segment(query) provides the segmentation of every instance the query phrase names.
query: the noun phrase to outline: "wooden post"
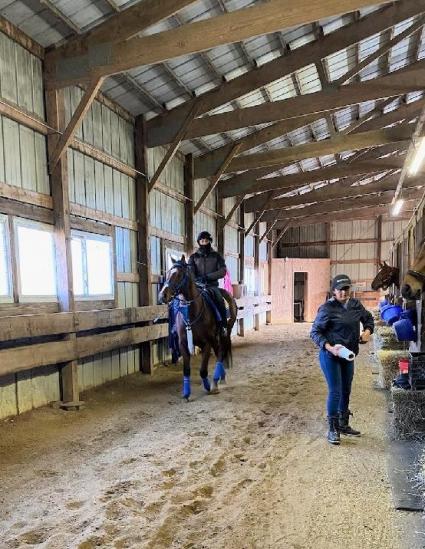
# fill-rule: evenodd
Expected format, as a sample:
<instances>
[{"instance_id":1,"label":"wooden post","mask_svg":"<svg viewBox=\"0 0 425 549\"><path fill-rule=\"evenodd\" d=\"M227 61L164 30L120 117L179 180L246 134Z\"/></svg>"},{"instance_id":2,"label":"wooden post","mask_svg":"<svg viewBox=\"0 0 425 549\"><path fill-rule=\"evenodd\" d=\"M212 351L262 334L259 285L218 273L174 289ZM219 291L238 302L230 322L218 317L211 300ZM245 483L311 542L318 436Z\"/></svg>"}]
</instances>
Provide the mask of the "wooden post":
<instances>
[{"instance_id":1,"label":"wooden post","mask_svg":"<svg viewBox=\"0 0 425 549\"><path fill-rule=\"evenodd\" d=\"M268 270L268 294L272 296L272 261L273 257L271 240L267 240L267 248ZM268 325L272 323L272 311L267 311L266 314L266 325Z\"/></svg>"},{"instance_id":2,"label":"wooden post","mask_svg":"<svg viewBox=\"0 0 425 549\"><path fill-rule=\"evenodd\" d=\"M199 101L194 103L189 113L183 123L180 129L166 153L151 180L148 184L148 192L152 191L166 167L171 161L174 157L191 123L194 119L201 106L201 102Z\"/></svg>"},{"instance_id":3,"label":"wooden post","mask_svg":"<svg viewBox=\"0 0 425 549\"><path fill-rule=\"evenodd\" d=\"M379 271L379 265L382 260L382 215L377 216L377 251L376 249L377 267Z\"/></svg>"},{"instance_id":4,"label":"wooden post","mask_svg":"<svg viewBox=\"0 0 425 549\"><path fill-rule=\"evenodd\" d=\"M50 157L49 168L51 174L54 170L58 161L65 152L67 148L74 136L85 115L90 108L103 82L104 78L98 78L89 84L74 113L70 121L60 136L56 141L56 145ZM65 126L61 126L61 130Z\"/></svg>"},{"instance_id":5,"label":"wooden post","mask_svg":"<svg viewBox=\"0 0 425 549\"><path fill-rule=\"evenodd\" d=\"M60 312L75 312L75 305L73 287L71 241L68 169L66 155L61 155L58 159L54 168L51 173L51 181L54 221L54 232L56 255L57 291ZM63 131L65 124L65 107L63 90L53 91L46 92L46 103L47 123L53 128L57 129L59 133L50 133L48 137L48 153L50 162L57 147L60 136L59 132ZM79 400L78 361L70 361L62 365L60 374L62 406L66 408L77 408L82 404ZM77 338L74 333L66 337L71 340Z\"/></svg>"},{"instance_id":6,"label":"wooden post","mask_svg":"<svg viewBox=\"0 0 425 549\"><path fill-rule=\"evenodd\" d=\"M217 198L217 212L219 216L217 222L217 250L224 258L225 250L225 234L223 221L224 219L223 215L224 209L224 203L222 198Z\"/></svg>"},{"instance_id":7,"label":"wooden post","mask_svg":"<svg viewBox=\"0 0 425 549\"><path fill-rule=\"evenodd\" d=\"M244 203L242 202L239 209L239 224L240 228L239 231L239 284L242 285L244 284L245 254L245 232L244 209ZM244 336L244 318L238 320L238 335L242 337Z\"/></svg>"},{"instance_id":8,"label":"wooden post","mask_svg":"<svg viewBox=\"0 0 425 549\"><path fill-rule=\"evenodd\" d=\"M189 255L193 249L194 243L194 162L192 154L188 154L185 159L184 172L184 193L186 198L185 207L185 249L187 254Z\"/></svg>"},{"instance_id":9,"label":"wooden post","mask_svg":"<svg viewBox=\"0 0 425 549\"><path fill-rule=\"evenodd\" d=\"M255 284L255 295L259 296L261 294L260 283L260 274L259 241L259 237L258 232L254 234L254 262ZM254 330L258 331L260 328L260 315L255 313L254 318Z\"/></svg>"},{"instance_id":10,"label":"wooden post","mask_svg":"<svg viewBox=\"0 0 425 549\"><path fill-rule=\"evenodd\" d=\"M326 239L326 249L327 257L331 258L331 246L330 242L331 238L330 232L331 226L330 228L330 223L325 223Z\"/></svg>"},{"instance_id":11,"label":"wooden post","mask_svg":"<svg viewBox=\"0 0 425 549\"><path fill-rule=\"evenodd\" d=\"M141 115L136 118L135 131L135 143L136 169L140 172L136 178L136 214L138 226L138 251L139 291L139 302L140 306L145 306L153 304L152 294L151 271L150 237L149 230L149 198L147 170L147 164L145 140L146 136L145 127L145 121ZM152 371L152 342L146 342L141 345L140 351L140 370L144 373L150 374Z\"/></svg>"}]
</instances>

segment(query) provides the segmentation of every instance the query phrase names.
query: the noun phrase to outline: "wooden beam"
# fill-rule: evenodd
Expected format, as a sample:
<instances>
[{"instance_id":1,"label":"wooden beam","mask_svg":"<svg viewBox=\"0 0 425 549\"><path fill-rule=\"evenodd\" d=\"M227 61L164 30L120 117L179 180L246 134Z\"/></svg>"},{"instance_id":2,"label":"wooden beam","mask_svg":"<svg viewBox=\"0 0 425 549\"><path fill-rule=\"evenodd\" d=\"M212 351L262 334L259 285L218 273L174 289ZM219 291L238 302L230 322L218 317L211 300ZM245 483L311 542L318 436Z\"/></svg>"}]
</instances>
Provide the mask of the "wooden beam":
<instances>
[{"instance_id":1,"label":"wooden beam","mask_svg":"<svg viewBox=\"0 0 425 549\"><path fill-rule=\"evenodd\" d=\"M223 113L203 117L192 122L186 136L189 139L214 134L281 120L300 117L333 109L341 108L371 100L376 100L422 90L425 85L425 61L419 61L407 67L376 79L357 82L343 86L337 90L329 89L310 94L302 95L270 103L264 103L256 106L243 108Z\"/></svg>"},{"instance_id":2,"label":"wooden beam","mask_svg":"<svg viewBox=\"0 0 425 549\"><path fill-rule=\"evenodd\" d=\"M376 221L377 232L376 255L378 263L377 264L378 269L381 261L382 249L382 214L381 214L377 216Z\"/></svg>"},{"instance_id":3,"label":"wooden beam","mask_svg":"<svg viewBox=\"0 0 425 549\"><path fill-rule=\"evenodd\" d=\"M378 215L386 216L384 220L387 221L397 221L410 218L414 208L416 201L409 201L407 207L399 216L395 217L388 216L389 210L388 205L380 206L373 206L363 207L356 209L351 209L340 213L336 212L332 212L332 222L353 220L358 219L373 219ZM293 219L293 227L325 223L329 221L329 213L327 213ZM283 222L281 221L277 221L277 227L282 226Z\"/></svg>"},{"instance_id":4,"label":"wooden beam","mask_svg":"<svg viewBox=\"0 0 425 549\"><path fill-rule=\"evenodd\" d=\"M362 185L352 186L350 180L348 185L344 185L340 183L331 184L314 191L304 193L296 196L278 199L274 199L268 201L264 209L269 211L312 203L326 202L330 200L341 198L352 198L358 196L364 196L372 194L394 190L397 184L398 178L395 174L384 178L378 181ZM423 177L410 179L406 188L414 188L423 183Z\"/></svg>"},{"instance_id":5,"label":"wooden beam","mask_svg":"<svg viewBox=\"0 0 425 549\"><path fill-rule=\"evenodd\" d=\"M138 270L140 279L139 286L139 305L148 306L153 304L152 294L150 238L149 216L149 204L148 181L147 177L148 169L145 141L146 130L143 116L136 117L135 137L136 169L140 172L136 179L136 214L138 226L138 247L137 252ZM150 374L152 370L152 346L149 341L141 346L140 353L140 361L139 368L144 373Z\"/></svg>"},{"instance_id":6,"label":"wooden beam","mask_svg":"<svg viewBox=\"0 0 425 549\"><path fill-rule=\"evenodd\" d=\"M56 313L29 314L0 318L0 332L2 336L2 341L9 341L27 338L36 338L62 334L76 333L91 330L138 323L153 320L159 318L164 319L168 318L168 308L164 305L156 305L158 306L144 307L118 308L114 309Z\"/></svg>"},{"instance_id":7,"label":"wooden beam","mask_svg":"<svg viewBox=\"0 0 425 549\"><path fill-rule=\"evenodd\" d=\"M401 125L395 128L377 130L344 136L336 136L330 139L305 144L293 147L273 150L265 153L258 153L249 155L245 155L234 159L230 162L229 170L236 171L288 164L294 161L347 151L357 150L392 143L405 142L411 139L412 129L409 125Z\"/></svg>"},{"instance_id":8,"label":"wooden beam","mask_svg":"<svg viewBox=\"0 0 425 549\"><path fill-rule=\"evenodd\" d=\"M188 254L192 252L194 244L194 187L193 164L193 154L188 154L185 159L184 172L184 194L187 199L184 206L185 210L185 249Z\"/></svg>"},{"instance_id":9,"label":"wooden beam","mask_svg":"<svg viewBox=\"0 0 425 549\"><path fill-rule=\"evenodd\" d=\"M184 25L177 28L147 36L131 38L117 43L107 42L79 58L53 58L57 68L47 78L47 88L65 86L125 71L136 67L155 64L174 58L204 51L218 46L242 41L260 35L278 32L282 29L304 24L345 13L370 5L372 0L300 0L288 10L287 0L271 0L265 4L237 10L226 14ZM374 0L381 4L388 3L388 0Z\"/></svg>"},{"instance_id":10,"label":"wooden beam","mask_svg":"<svg viewBox=\"0 0 425 549\"><path fill-rule=\"evenodd\" d=\"M319 214L336 212L348 210L355 208L370 206L377 206L390 204L394 191L387 191L379 194L364 197L360 197L349 199L338 199L325 202L302 208L295 208L291 210L283 210L266 212L263 217L263 221L273 221L280 218L291 219ZM420 198L424 192L423 189L413 188L406 190L406 199Z\"/></svg>"},{"instance_id":11,"label":"wooden beam","mask_svg":"<svg viewBox=\"0 0 425 549\"><path fill-rule=\"evenodd\" d=\"M395 36L390 40L384 43L382 46L358 63L350 70L335 81L332 82L332 85L338 87L360 73L363 69L374 61L382 56L399 43L422 29L425 23L425 16L421 15L418 20L408 27L403 31Z\"/></svg>"},{"instance_id":12,"label":"wooden beam","mask_svg":"<svg viewBox=\"0 0 425 549\"><path fill-rule=\"evenodd\" d=\"M382 114L382 108L386 103L381 104L372 111L366 112L361 119L355 121L349 126L339 133L344 135L382 128L404 120L408 121L417 116L425 105L425 98L411 103L401 105L396 109L386 114ZM243 139L244 143L240 151L241 153L265 143L290 131L304 127L305 124L310 123L323 118L324 112L312 115L307 115L306 117L286 120L279 122L249 135ZM211 170L216 169L217 164L219 166L232 145L227 145L220 148L200 156L195 159L195 177L209 177ZM270 170L265 170L264 175L270 174ZM250 173L246 173L243 177L247 177Z\"/></svg>"},{"instance_id":13,"label":"wooden beam","mask_svg":"<svg viewBox=\"0 0 425 549\"><path fill-rule=\"evenodd\" d=\"M245 218L244 205L243 200L239 207L239 228L238 232L239 240L239 250L238 273L238 281L240 285L243 285L245 280ZM237 332L239 336L244 337L244 319L242 318L237 321L238 323Z\"/></svg>"},{"instance_id":14,"label":"wooden beam","mask_svg":"<svg viewBox=\"0 0 425 549\"><path fill-rule=\"evenodd\" d=\"M156 171L154 175L150 181L149 180L148 192L152 191L167 165L168 165L175 155L179 147L185 136L187 131L190 124L196 116L200 108L201 101L197 101L199 102L194 103L187 117L183 123L180 129L173 142L168 149Z\"/></svg>"},{"instance_id":15,"label":"wooden beam","mask_svg":"<svg viewBox=\"0 0 425 549\"><path fill-rule=\"evenodd\" d=\"M53 209L56 267L57 292L59 309L60 312L73 312L75 308L75 302L73 288L70 213L69 192L69 183L67 157L61 156L51 172L51 182ZM46 98L46 111L48 124L59 133L51 133L48 137L48 156L50 165L58 145L59 135L65 125L65 110L64 91L47 91ZM62 363L61 374L61 400L65 403L79 403L78 363L71 358L67 360L58 360L57 363ZM66 343L72 346L76 343L76 334L71 334L66 337Z\"/></svg>"},{"instance_id":16,"label":"wooden beam","mask_svg":"<svg viewBox=\"0 0 425 549\"><path fill-rule=\"evenodd\" d=\"M103 82L103 78L99 78L91 83L87 88L71 118L71 119L66 128L58 140L55 150L53 151L49 165L49 171L52 173L61 157L73 139L73 138L85 115L90 108Z\"/></svg>"},{"instance_id":17,"label":"wooden beam","mask_svg":"<svg viewBox=\"0 0 425 549\"><path fill-rule=\"evenodd\" d=\"M59 363L73 363L77 364L77 360L123 347L127 347L168 336L168 327L165 323L152 326L138 327L75 338L59 341L29 345L8 349L0 350L0 376L8 374Z\"/></svg>"},{"instance_id":18,"label":"wooden beam","mask_svg":"<svg viewBox=\"0 0 425 549\"><path fill-rule=\"evenodd\" d=\"M234 204L230 210L226 217L223 221L223 229L231 219L234 213L242 203L245 197L245 195L241 195L236 199Z\"/></svg>"},{"instance_id":19,"label":"wooden beam","mask_svg":"<svg viewBox=\"0 0 425 549\"><path fill-rule=\"evenodd\" d=\"M204 102L202 115L222 105L232 101L298 70L362 40L387 29L425 10L425 0L414 1L399 1L354 23L345 26L320 39L304 45L287 54L227 82L215 89L203 95ZM163 145L171 142L181 125L195 99L180 106L165 114L154 118L147 123L148 129L148 147Z\"/></svg>"},{"instance_id":20,"label":"wooden beam","mask_svg":"<svg viewBox=\"0 0 425 549\"><path fill-rule=\"evenodd\" d=\"M229 179L229 188L223 186L219 188L219 195L225 197L232 195L238 195L242 193L262 193L253 197L248 200L250 212L255 204L257 210L259 205L264 199L263 193L272 191L283 192L301 187L310 184L334 179L338 179L358 175L378 173L389 170L401 169L404 159L396 157L380 159L354 162L350 164L346 162L315 170L308 171L301 173L255 180L247 180L235 185ZM255 171L249 173L255 175Z\"/></svg>"},{"instance_id":21,"label":"wooden beam","mask_svg":"<svg viewBox=\"0 0 425 549\"><path fill-rule=\"evenodd\" d=\"M196 214L203 204L211 192L214 190L223 174L234 157L239 151L241 144L236 144L232 149L229 154L226 158L219 170L212 179L210 183L198 202L195 206L194 210L194 214Z\"/></svg>"},{"instance_id":22,"label":"wooden beam","mask_svg":"<svg viewBox=\"0 0 425 549\"><path fill-rule=\"evenodd\" d=\"M111 17L83 35L79 35L69 40L64 44L58 47L47 55L56 59L58 63L62 58L77 63L82 61L82 56L88 55L96 49L106 44L113 44L122 41L127 40L136 34L164 19L171 17L180 10L192 4L194 0L145 0Z\"/></svg>"},{"instance_id":23,"label":"wooden beam","mask_svg":"<svg viewBox=\"0 0 425 549\"><path fill-rule=\"evenodd\" d=\"M425 106L422 111L416 124L415 129L412 136L412 142L410 143L408 152L405 161L404 165L399 178L392 202L393 205L401 197L403 185L406 178L407 178L410 166L416 153L416 145L415 141L421 137L425 124Z\"/></svg>"},{"instance_id":24,"label":"wooden beam","mask_svg":"<svg viewBox=\"0 0 425 549\"><path fill-rule=\"evenodd\" d=\"M269 227L268 227L260 238L260 243L268 236L273 229L277 222L277 220L273 221Z\"/></svg>"},{"instance_id":25,"label":"wooden beam","mask_svg":"<svg viewBox=\"0 0 425 549\"><path fill-rule=\"evenodd\" d=\"M286 233L291 226L291 222L290 221L286 221L280 230L279 234L276 239L272 242L272 249L274 249Z\"/></svg>"}]
</instances>

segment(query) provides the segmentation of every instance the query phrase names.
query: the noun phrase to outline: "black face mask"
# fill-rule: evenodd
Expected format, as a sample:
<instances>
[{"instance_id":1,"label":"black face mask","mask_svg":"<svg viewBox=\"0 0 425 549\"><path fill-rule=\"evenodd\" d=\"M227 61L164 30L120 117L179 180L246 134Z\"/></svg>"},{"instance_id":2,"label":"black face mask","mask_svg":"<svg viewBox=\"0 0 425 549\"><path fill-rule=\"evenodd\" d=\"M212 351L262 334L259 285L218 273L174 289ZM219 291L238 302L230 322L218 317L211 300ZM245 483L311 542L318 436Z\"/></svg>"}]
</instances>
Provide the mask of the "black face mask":
<instances>
[{"instance_id":1,"label":"black face mask","mask_svg":"<svg viewBox=\"0 0 425 549\"><path fill-rule=\"evenodd\" d=\"M199 247L200 251L204 254L208 254L211 250L211 243L209 243L205 245L199 245Z\"/></svg>"}]
</instances>

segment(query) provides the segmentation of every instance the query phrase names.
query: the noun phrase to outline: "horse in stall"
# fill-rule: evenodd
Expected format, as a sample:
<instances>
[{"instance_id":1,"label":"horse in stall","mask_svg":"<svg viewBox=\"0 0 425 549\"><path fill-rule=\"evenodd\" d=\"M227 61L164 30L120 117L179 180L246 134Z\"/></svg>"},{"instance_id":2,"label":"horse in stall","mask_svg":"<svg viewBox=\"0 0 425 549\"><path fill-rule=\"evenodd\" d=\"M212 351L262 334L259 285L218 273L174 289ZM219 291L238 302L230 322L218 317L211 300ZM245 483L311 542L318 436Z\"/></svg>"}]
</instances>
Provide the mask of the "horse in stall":
<instances>
[{"instance_id":1,"label":"horse in stall","mask_svg":"<svg viewBox=\"0 0 425 549\"><path fill-rule=\"evenodd\" d=\"M371 284L372 290L376 291L380 289L387 290L390 285L395 284L398 289L399 287L399 270L397 267L393 267L389 265L384 261L383 263L379 263L380 269Z\"/></svg>"},{"instance_id":2,"label":"horse in stall","mask_svg":"<svg viewBox=\"0 0 425 549\"><path fill-rule=\"evenodd\" d=\"M224 334L218 327L215 313L208 303L208 296L196 284L192 273L183 255L180 260L172 259L173 266L167 273L164 285L159 295L160 302L171 305L176 300L176 312L175 319L179 351L183 359L183 397L188 400L191 393L191 376L190 358L196 345L201 349L202 356L200 370L200 375L204 388L208 393L215 394L219 392L218 387L219 382L225 380L225 362L231 363L231 333L237 317L237 305L235 299L225 290L221 289L222 294L229 308L230 314ZM208 364L211 350L213 350L217 360L211 385L208 376Z\"/></svg>"},{"instance_id":3,"label":"horse in stall","mask_svg":"<svg viewBox=\"0 0 425 549\"><path fill-rule=\"evenodd\" d=\"M403 298L410 300L419 300L425 284L425 241L424 241L415 259L411 268L407 272L403 280L401 291Z\"/></svg>"}]
</instances>

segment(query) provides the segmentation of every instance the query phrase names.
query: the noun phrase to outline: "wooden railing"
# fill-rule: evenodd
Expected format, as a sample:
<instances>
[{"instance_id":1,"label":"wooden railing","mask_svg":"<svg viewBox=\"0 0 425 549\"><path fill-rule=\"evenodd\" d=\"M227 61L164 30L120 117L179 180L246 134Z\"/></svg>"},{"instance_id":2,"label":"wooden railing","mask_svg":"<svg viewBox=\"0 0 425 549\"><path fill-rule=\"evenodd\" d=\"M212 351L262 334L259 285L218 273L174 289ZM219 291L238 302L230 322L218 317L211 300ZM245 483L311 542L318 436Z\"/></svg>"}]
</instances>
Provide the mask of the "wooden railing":
<instances>
[{"instance_id":1,"label":"wooden railing","mask_svg":"<svg viewBox=\"0 0 425 549\"><path fill-rule=\"evenodd\" d=\"M249 316L253 316L258 315L262 313L271 311L272 303L272 299L271 295L262 295L258 296L247 296L237 299L238 311L238 320L243 319Z\"/></svg>"},{"instance_id":2,"label":"wooden railing","mask_svg":"<svg viewBox=\"0 0 425 549\"><path fill-rule=\"evenodd\" d=\"M21 371L80 359L116 349L162 338L168 335L168 324L142 325L157 319L165 319L169 316L167 306L149 306L133 308L89 311L70 313L57 313L33 315L23 315L0 318L0 343L10 342L9 348L0 349L0 376ZM40 338L54 337L54 341L40 342ZM75 338L63 338L71 334L77 334Z\"/></svg>"},{"instance_id":3,"label":"wooden railing","mask_svg":"<svg viewBox=\"0 0 425 549\"><path fill-rule=\"evenodd\" d=\"M66 313L53 313L22 315L0 318L0 359L0 376L40 367L68 362L121 348L159 339L168 336L168 323L152 324L154 320L168 319L168 306L147 306L145 307L112 309ZM243 336L243 319L253 315L257 320L259 314L271 311L271 296L247 296L237 300L238 308L239 333ZM77 337L65 337L75 333Z\"/></svg>"}]
</instances>

